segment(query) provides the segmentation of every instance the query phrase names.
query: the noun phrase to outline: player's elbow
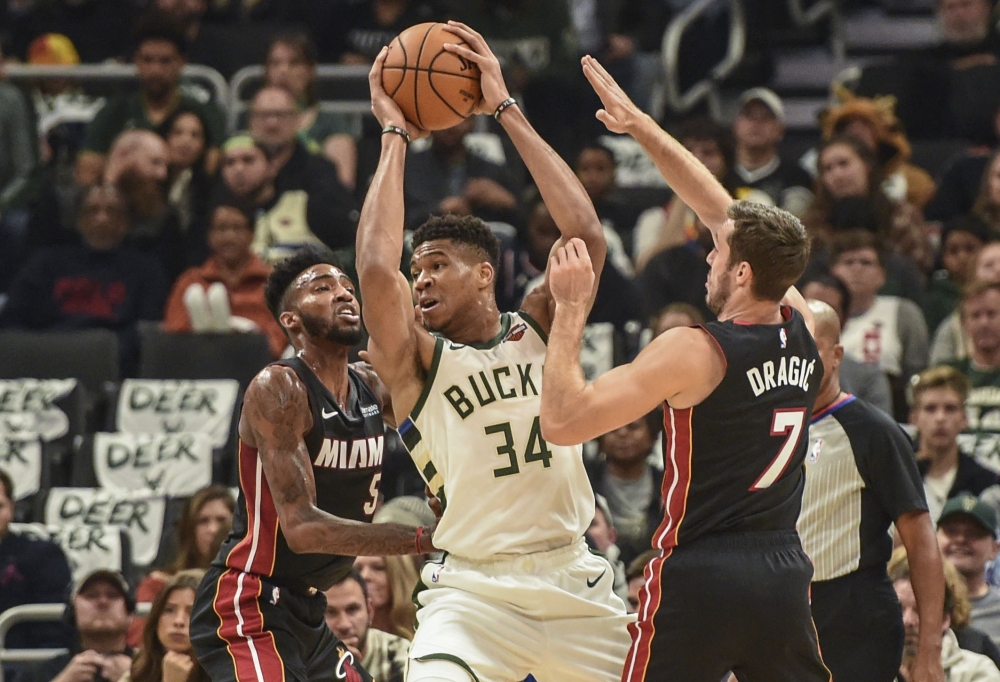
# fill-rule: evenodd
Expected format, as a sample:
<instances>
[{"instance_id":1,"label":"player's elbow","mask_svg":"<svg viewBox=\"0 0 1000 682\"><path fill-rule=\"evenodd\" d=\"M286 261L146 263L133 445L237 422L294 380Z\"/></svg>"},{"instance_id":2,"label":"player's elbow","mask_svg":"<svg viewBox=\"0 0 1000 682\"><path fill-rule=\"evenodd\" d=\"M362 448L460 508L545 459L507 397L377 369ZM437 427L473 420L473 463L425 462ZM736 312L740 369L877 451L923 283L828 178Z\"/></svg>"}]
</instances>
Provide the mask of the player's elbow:
<instances>
[{"instance_id":1,"label":"player's elbow","mask_svg":"<svg viewBox=\"0 0 1000 682\"><path fill-rule=\"evenodd\" d=\"M287 545L292 552L297 554L312 553L317 551L315 543L316 533L310 532L308 516L308 509L304 513L298 510L292 511L290 510L279 514L279 524Z\"/></svg>"},{"instance_id":2,"label":"player's elbow","mask_svg":"<svg viewBox=\"0 0 1000 682\"><path fill-rule=\"evenodd\" d=\"M544 403L540 415L540 426L543 439L548 443L559 446L570 446L579 444L572 423L568 420L566 415L559 415L555 409L545 409Z\"/></svg>"}]
</instances>

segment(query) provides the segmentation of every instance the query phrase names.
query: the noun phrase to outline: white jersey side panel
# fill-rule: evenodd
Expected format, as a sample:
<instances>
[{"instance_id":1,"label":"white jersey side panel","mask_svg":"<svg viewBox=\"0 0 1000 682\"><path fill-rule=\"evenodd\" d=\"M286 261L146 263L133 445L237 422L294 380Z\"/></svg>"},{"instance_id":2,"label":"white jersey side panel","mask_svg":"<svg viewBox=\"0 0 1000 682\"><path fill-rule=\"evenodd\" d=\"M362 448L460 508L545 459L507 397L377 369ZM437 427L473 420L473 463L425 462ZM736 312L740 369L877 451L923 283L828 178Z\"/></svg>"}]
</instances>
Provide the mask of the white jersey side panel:
<instances>
[{"instance_id":1,"label":"white jersey side panel","mask_svg":"<svg viewBox=\"0 0 1000 682\"><path fill-rule=\"evenodd\" d=\"M502 314L502 331L492 342L475 346L456 344L438 338L435 356L421 399L398 430L429 487L445 502L445 512L434 534L435 545L453 555L481 561L498 554L521 554L560 548L580 540L595 515L594 497L583 463L581 446L565 447L549 444L542 440L539 421L542 369L546 355L545 339L536 323L525 314Z\"/></svg>"}]
</instances>

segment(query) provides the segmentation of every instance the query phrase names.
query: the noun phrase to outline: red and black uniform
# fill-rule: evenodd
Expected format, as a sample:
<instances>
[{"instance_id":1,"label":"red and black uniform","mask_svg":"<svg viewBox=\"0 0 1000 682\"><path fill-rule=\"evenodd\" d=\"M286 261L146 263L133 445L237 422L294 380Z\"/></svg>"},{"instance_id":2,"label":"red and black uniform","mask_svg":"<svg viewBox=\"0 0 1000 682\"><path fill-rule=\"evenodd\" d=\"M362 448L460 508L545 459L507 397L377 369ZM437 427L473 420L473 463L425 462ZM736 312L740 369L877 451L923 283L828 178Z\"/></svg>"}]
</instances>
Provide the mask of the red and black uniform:
<instances>
[{"instance_id":1,"label":"red and black uniform","mask_svg":"<svg viewBox=\"0 0 1000 682\"><path fill-rule=\"evenodd\" d=\"M215 682L228 681L247 682L344 680L366 682L372 679L325 624L326 601L322 592L349 573L355 558L328 554L296 554L289 549L280 527L274 501L256 449L241 442L239 452L240 493L234 525L199 590L191 620L191 642L199 660ZM378 400L361 378L349 368L350 392L346 409L341 410L335 399L305 363L295 358L278 362L292 368L306 387L313 416L313 427L304 439L314 470L317 507L339 518L370 522L375 509L381 475L384 429Z\"/></svg>"},{"instance_id":2,"label":"red and black uniform","mask_svg":"<svg viewBox=\"0 0 1000 682\"><path fill-rule=\"evenodd\" d=\"M813 568L795 532L803 490L808 425L823 373L818 351L800 313L783 306L781 325L747 325L732 321L707 323L703 328L718 345L727 365L724 379L706 399L692 408L677 409L665 404L665 470L662 487L664 519L654 535L652 544L662 552L645 568L645 583L640 593L639 621L633 627L633 645L622 673L624 682L668 679L689 682L716 682L731 670L742 680L829 682L830 674L821 662L807 596Z\"/></svg>"}]
</instances>

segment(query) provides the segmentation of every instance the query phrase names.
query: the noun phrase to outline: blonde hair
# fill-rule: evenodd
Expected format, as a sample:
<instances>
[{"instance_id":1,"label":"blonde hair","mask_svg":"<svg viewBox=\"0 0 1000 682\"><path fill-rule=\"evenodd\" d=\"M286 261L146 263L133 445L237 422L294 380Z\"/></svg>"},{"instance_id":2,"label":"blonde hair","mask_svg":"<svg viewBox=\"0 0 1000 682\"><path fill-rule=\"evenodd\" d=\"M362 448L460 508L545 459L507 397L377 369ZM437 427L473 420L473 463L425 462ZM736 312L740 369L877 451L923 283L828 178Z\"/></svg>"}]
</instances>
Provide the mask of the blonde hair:
<instances>
[{"instance_id":1,"label":"blonde hair","mask_svg":"<svg viewBox=\"0 0 1000 682\"><path fill-rule=\"evenodd\" d=\"M416 607L413 601L413 592L419 580L419 575L412 559L408 556L384 556L391 601L390 607L390 619L392 623L395 635L411 640L415 634L416 612Z\"/></svg>"},{"instance_id":2,"label":"blonde hair","mask_svg":"<svg viewBox=\"0 0 1000 682\"><path fill-rule=\"evenodd\" d=\"M945 581L944 614L950 617L950 627L956 631L960 630L969 623L971 611L971 604L968 597L968 591L964 580L950 561L943 559L943 565ZM910 580L910 570L905 547L900 546L895 549L889 561L887 569L890 579L894 582L901 580Z\"/></svg>"}]
</instances>

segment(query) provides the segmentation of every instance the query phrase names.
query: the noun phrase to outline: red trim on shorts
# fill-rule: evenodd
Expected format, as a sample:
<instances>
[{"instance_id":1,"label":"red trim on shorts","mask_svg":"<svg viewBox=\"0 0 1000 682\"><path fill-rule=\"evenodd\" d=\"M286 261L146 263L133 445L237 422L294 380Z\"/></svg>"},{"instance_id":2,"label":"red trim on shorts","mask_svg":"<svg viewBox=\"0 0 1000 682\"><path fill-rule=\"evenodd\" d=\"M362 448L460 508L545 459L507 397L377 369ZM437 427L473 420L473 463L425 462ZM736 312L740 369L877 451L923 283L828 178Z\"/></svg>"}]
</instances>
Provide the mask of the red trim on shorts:
<instances>
[{"instance_id":1,"label":"red trim on shorts","mask_svg":"<svg viewBox=\"0 0 1000 682\"><path fill-rule=\"evenodd\" d=\"M651 561L644 569L645 581L639 592L639 602L638 621L627 625L633 641L623 669L622 682L644 682L646 679L655 631L654 617L659 608L662 595L662 566L674 551L672 547Z\"/></svg>"},{"instance_id":2,"label":"red trim on shorts","mask_svg":"<svg viewBox=\"0 0 1000 682\"><path fill-rule=\"evenodd\" d=\"M272 633L264 629L263 614L258 606L263 584L258 576L229 568L218 579L216 597L212 605L220 622L217 635L226 645L233 662L236 682L285 682L284 664Z\"/></svg>"}]
</instances>

